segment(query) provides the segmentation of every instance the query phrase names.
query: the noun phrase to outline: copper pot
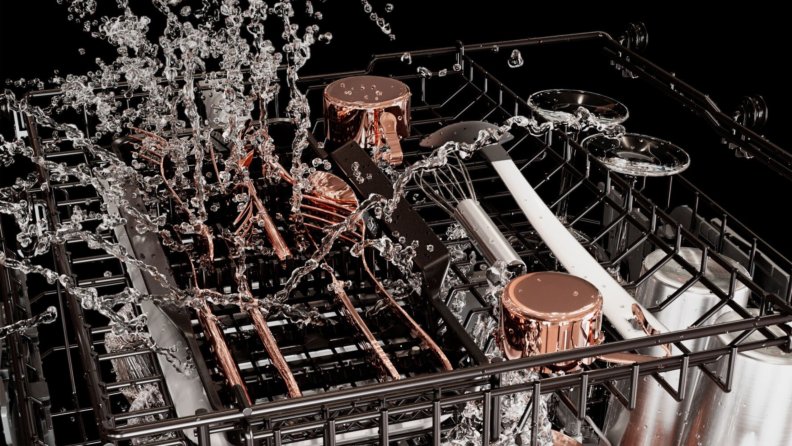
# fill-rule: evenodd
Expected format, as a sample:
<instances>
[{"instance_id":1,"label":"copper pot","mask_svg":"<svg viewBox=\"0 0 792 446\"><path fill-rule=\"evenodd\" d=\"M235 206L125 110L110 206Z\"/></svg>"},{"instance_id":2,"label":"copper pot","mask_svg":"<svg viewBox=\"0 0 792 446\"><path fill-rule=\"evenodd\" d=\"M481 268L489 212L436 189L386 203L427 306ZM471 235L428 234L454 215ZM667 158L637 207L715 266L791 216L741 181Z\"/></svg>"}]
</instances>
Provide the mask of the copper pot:
<instances>
[{"instance_id":1,"label":"copper pot","mask_svg":"<svg viewBox=\"0 0 792 446\"><path fill-rule=\"evenodd\" d=\"M411 93L406 84L394 79L375 76L358 76L338 80L326 87L324 93L324 122L326 139L341 144L354 141L364 148L373 148L388 145L391 149L387 159L393 165L401 164L403 155L399 139L408 137L410 133L410 103Z\"/></svg>"},{"instance_id":2,"label":"copper pot","mask_svg":"<svg viewBox=\"0 0 792 446\"><path fill-rule=\"evenodd\" d=\"M498 339L501 350L506 359L515 359L600 344L604 338L601 331L603 299L598 289L584 279L564 273L550 272L538 272L525 275L515 279L502 291L501 306L502 314ZM581 362L572 361L556 364L543 368L542 372L547 373L577 370L580 366ZM582 362L588 364L596 358L588 358Z\"/></svg>"}]
</instances>

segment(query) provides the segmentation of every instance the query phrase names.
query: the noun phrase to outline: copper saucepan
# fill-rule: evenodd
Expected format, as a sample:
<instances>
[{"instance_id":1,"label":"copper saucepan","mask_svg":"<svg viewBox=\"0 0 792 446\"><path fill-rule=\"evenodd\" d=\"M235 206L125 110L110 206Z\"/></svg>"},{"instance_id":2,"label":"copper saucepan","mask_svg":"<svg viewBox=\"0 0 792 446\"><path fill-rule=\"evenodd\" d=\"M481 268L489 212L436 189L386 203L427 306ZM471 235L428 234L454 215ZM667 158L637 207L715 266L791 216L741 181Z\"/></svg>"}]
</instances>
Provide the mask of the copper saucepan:
<instances>
[{"instance_id":1,"label":"copper saucepan","mask_svg":"<svg viewBox=\"0 0 792 446\"><path fill-rule=\"evenodd\" d=\"M402 164L403 153L400 144L400 139L408 137L410 133L410 109L411 93L406 84L394 79L375 76L358 76L338 80L326 87L324 93L324 118L326 139L342 144L355 140L363 148L373 148L387 145L391 150L386 159L393 165Z\"/></svg>"},{"instance_id":2,"label":"copper saucepan","mask_svg":"<svg viewBox=\"0 0 792 446\"><path fill-rule=\"evenodd\" d=\"M519 277L510 282L503 291L501 297L501 308L502 314L498 336L498 343L504 357L510 360L602 344L605 334L601 331L603 298L598 289L585 279L565 273L553 272L536 272ZM543 373L566 372L578 370L582 364L589 364L596 359L618 364L629 364L654 360L659 357L621 352L550 365L538 370ZM655 334L636 305L633 309L636 321L649 335ZM671 353L667 346L662 345L666 357Z\"/></svg>"},{"instance_id":3,"label":"copper saucepan","mask_svg":"<svg viewBox=\"0 0 792 446\"><path fill-rule=\"evenodd\" d=\"M502 314L499 335L499 344L505 359L516 359L548 353L553 353L601 343L603 336L601 331L603 298L600 293L592 284L581 278L567 274L554 272L536 272L519 277L510 282L503 291L501 298ZM580 362L566 362L544 368L542 372L570 371L579 368ZM583 362L590 363L593 357Z\"/></svg>"}]
</instances>

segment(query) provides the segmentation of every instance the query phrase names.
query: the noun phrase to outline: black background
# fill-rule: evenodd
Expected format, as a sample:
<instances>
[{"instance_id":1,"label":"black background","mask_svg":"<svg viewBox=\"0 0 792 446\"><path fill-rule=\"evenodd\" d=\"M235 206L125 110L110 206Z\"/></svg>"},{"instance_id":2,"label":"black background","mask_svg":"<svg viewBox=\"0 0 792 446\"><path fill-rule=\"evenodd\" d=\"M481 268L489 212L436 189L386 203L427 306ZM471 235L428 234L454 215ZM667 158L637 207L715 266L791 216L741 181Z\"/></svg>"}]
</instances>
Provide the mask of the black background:
<instances>
[{"instance_id":1,"label":"black background","mask_svg":"<svg viewBox=\"0 0 792 446\"><path fill-rule=\"evenodd\" d=\"M385 0L370 0L376 11L390 22L398 39L390 41L365 14L359 0L313 0L314 5L325 17L317 24L334 35L332 45L317 45L306 72L323 72L363 68L372 52L396 52L451 45L458 39L468 44L596 30L618 36L632 20L646 23L650 37L646 57L708 95L725 111L733 110L743 95L760 94L766 99L770 112L768 126L760 132L785 149L792 149L792 135L789 130L792 117L792 39L788 33L792 22L792 5L788 2L750 2L733 9L722 2L707 10L691 2L570 2L508 1L390 0L395 7L392 13L384 13ZM625 102L632 111L627 130L654 135L677 143L690 153L693 165L684 175L759 235L785 253L792 254L792 185L756 162L736 159L705 123L645 86L640 89L625 84L641 82L622 79L616 71L590 66L588 59L557 49L554 53L524 51L525 66L516 71L506 69L507 52L500 55L506 83L523 97L545 88L582 88L603 93ZM95 57L112 58L114 53L108 44L92 39L78 24L67 21L67 7L52 0L18 1L1 0L0 5L0 80L37 77L46 80L54 72L80 74L95 68ZM130 0L135 10L155 17L151 37L155 39L160 28L149 1ZM116 14L113 0L103 0L104 11ZM273 29L272 40L278 44L280 30ZM303 1L296 1L297 11L302 14ZM87 55L79 55L78 48L86 48ZM306 24L300 13L296 21ZM596 68L598 76L588 75Z\"/></svg>"}]
</instances>

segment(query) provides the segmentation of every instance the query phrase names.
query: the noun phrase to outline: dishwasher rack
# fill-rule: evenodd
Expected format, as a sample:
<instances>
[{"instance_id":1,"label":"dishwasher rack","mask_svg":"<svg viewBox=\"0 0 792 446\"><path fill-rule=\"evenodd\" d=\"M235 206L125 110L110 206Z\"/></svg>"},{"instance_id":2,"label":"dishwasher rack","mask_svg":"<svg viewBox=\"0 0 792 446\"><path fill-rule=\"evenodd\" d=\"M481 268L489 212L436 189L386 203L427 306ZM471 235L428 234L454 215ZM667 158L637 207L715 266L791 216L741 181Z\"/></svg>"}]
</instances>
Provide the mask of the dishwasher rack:
<instances>
[{"instance_id":1,"label":"dishwasher rack","mask_svg":"<svg viewBox=\"0 0 792 446\"><path fill-rule=\"evenodd\" d=\"M439 445L442 433L453 426L462 404L473 400L483 401L484 421L481 434L484 443L499 436L499 397L520 391L547 394L577 387L585 389L579 401L564 403L581 418L599 404L589 389L614 389L613 382L627 379L634 390L648 374L658 380L674 396L674 384L665 383L658 373L698 366L724 390L728 390L737 353L774 345L792 353L787 323L792 321L792 263L682 176L634 185L606 168L574 140L556 129L545 140L514 128L515 138L504 147L552 210L568 202L566 225L584 235L584 245L607 253L600 259L604 267L620 267L630 291L648 279L659 268L640 275L642 255L658 248L668 253L661 265L673 259L694 276L689 285L699 281L722 300L690 329L623 342L612 329L602 345L506 362L476 363L481 352L457 351L454 371L437 372L403 332L387 333L388 321L375 333L410 371L403 380L379 383L361 363L362 351L312 356L316 350L306 345L297 353L297 338L280 346L284 354L301 357L289 363L293 370L319 373L300 382L315 391L295 399L282 398L283 390L244 335L246 322L231 308L217 314L232 333L228 337L238 364L249 364L244 381L258 385L256 405L246 405L224 391L197 325L193 323L201 352L197 361L213 410L205 414L176 416L169 393L164 391L166 406L144 413L127 413L118 389L143 382L115 382L108 361L120 356L104 352L102 337L108 330L106 318L84 312L75 298L59 288L3 270L2 289L7 324L54 303L61 313L57 323L38 328L38 339L30 333L10 335L7 341L14 356L24 352L26 372L16 361L10 361L14 387L10 397L18 408L19 444L129 444L133 438L170 433L176 436L150 445L190 444L181 431L196 429L201 446L206 433L233 433L236 443L277 445L320 440L327 446L355 443L387 444L398 440ZM602 53L605 68L645 82L703 118L729 146L792 181L792 156L742 124L758 123L767 112L754 102L731 115L722 112L710 98L639 55L648 37L642 25L634 25L617 41L603 31L412 51L413 67L400 62L401 53L375 55L365 70L303 77L299 84L310 100L314 135L323 135L321 91L336 79L358 74L389 75L408 84L412 91L412 134L402 142L406 166L428 153L418 145L421 139L444 125L467 120L486 120L499 123L510 117L532 113L524 99L497 79L480 60L496 51L519 49L529 61L531 50L548 47ZM496 174L483 159L474 157L467 165L483 207L533 270L557 270L561 267L538 238ZM502 375L507 372L624 351L673 342L684 354L628 366L604 367L594 363L583 371L517 385L500 385ZM60 273L76 276L79 283L113 291L131 283L121 262L76 244L53 248L46 261ZM493 309L483 296L488 283L476 272L486 263L470 259L468 246L464 258L455 259L450 269L460 281L440 296L448 304L463 292L468 306L461 325L468 330ZM52 182L48 191L27 191L26 198L41 209L40 217L52 223L68 218L70 205L100 206L102 199L73 184ZM733 275L729 293L703 278L702 265L691 265L677 254L682 246L698 247ZM441 320L417 293L409 298L415 317L437 336L470 336ZM439 235L455 222L420 195L418 187L409 187L406 197ZM727 347L689 353L680 341L745 330ZM47 139L32 120L17 121L17 130L39 154ZM752 290L751 305L762 309L756 318L731 299L738 281ZM64 147L45 156L74 164L98 162L81 151ZM359 285L348 293L362 309L372 305L372 284L357 276ZM716 326L700 325L726 305L744 319ZM6 254L14 254L13 225L3 216L1 237ZM616 253L615 228L623 221L628 228L628 245ZM285 274L267 263L273 259L257 259L261 278ZM717 361L731 361L727 377L717 377L706 367ZM89 135L93 130L91 116L76 113L71 118ZM269 321L280 341L287 335L284 320ZM29 92L31 102L49 100L57 91ZM748 277L729 265L721 255L737 260L750 272ZM273 102L270 116L281 117L285 95ZM151 423L125 424L132 417L162 415ZM387 426L418 420L417 428L395 431ZM788 336L776 337L764 328L775 324L785 329ZM757 329L768 339L760 342L742 342ZM333 266L345 265L344 250L332 254ZM432 77L414 74L415 65L431 67ZM634 404L635 392L618 398L626 405ZM650 312L672 305L677 292ZM160 370L145 382L164 383ZM287 160L289 141L276 149ZM492 338L480 348L485 353L494 349ZM384 278L398 274L380 264ZM147 350L122 353L155 356ZM47 345L36 362L39 342ZM47 379L49 391L37 384ZM172 264L178 280L180 267ZM69 367L65 378L59 367ZM344 271L351 277L360 272Z\"/></svg>"}]
</instances>

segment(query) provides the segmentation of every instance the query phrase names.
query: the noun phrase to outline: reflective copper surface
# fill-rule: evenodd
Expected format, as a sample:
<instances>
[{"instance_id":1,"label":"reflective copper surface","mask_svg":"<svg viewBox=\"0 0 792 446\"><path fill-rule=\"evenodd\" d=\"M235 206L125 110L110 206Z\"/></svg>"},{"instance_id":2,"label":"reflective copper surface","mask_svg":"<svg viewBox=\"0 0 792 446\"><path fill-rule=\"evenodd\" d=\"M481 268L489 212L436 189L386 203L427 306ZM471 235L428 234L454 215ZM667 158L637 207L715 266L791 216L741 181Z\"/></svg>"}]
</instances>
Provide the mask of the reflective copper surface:
<instances>
[{"instance_id":1,"label":"reflective copper surface","mask_svg":"<svg viewBox=\"0 0 792 446\"><path fill-rule=\"evenodd\" d=\"M209 343L217 359L219 368L222 372L226 379L228 384L232 388L237 385L241 386L248 401L248 403L252 403L251 399L244 382L240 375L236 364L226 343L221 330L216 319L208 305L204 306L196 310L198 320L203 330L205 338Z\"/></svg>"},{"instance_id":2,"label":"reflective copper surface","mask_svg":"<svg viewBox=\"0 0 792 446\"><path fill-rule=\"evenodd\" d=\"M373 334L358 313L348 296L334 277L334 291L336 295L337 302L341 307L341 312L352 326L357 328L365 340L365 344L364 348L371 354L372 358L375 362L375 366L380 370L380 374L388 380L396 380L400 379L400 375L397 370L388 357Z\"/></svg>"},{"instance_id":3,"label":"reflective copper surface","mask_svg":"<svg viewBox=\"0 0 792 446\"><path fill-rule=\"evenodd\" d=\"M309 175L308 180L312 187L315 195L329 199L340 203L352 205L356 207L358 202L355 194L351 187L341 178L328 172L322 171L317 171Z\"/></svg>"},{"instance_id":4,"label":"reflective copper surface","mask_svg":"<svg viewBox=\"0 0 792 446\"><path fill-rule=\"evenodd\" d=\"M332 221L319 216L303 213L307 217L322 221L326 224L336 223L347 217L340 212L353 212L358 203L355 193L347 183L336 175L322 171L317 171L309 175L308 179L312 189L312 196L304 196L304 198L317 198L313 202L316 206L308 205L303 203L300 208L304 211L312 211L334 220ZM375 337L357 311L342 287L335 277L332 277L333 283L333 290L336 296L336 302L341 308L341 313L352 326L356 328L364 340L363 347L369 354L384 380L400 380L400 375L388 356L384 351ZM305 225L317 229L321 228L308 223Z\"/></svg>"},{"instance_id":5,"label":"reflective copper surface","mask_svg":"<svg viewBox=\"0 0 792 446\"><path fill-rule=\"evenodd\" d=\"M394 79L374 76L358 76L335 81L324 90L324 107L325 129L327 139L342 144L353 140L365 148L380 147L387 144L390 148L389 163L399 165L402 161L402 151L399 140L410 135L410 90L405 84Z\"/></svg>"},{"instance_id":6,"label":"reflective copper surface","mask_svg":"<svg viewBox=\"0 0 792 446\"><path fill-rule=\"evenodd\" d=\"M288 364L280 351L275 338L268 326L266 320L261 312L258 308L254 308L247 311L250 317L256 331L263 343L271 361L284 381L289 395L293 398L303 396Z\"/></svg>"},{"instance_id":7,"label":"reflective copper surface","mask_svg":"<svg viewBox=\"0 0 792 446\"><path fill-rule=\"evenodd\" d=\"M265 230L276 254L281 261L287 260L292 258L292 254L281 234L280 234L275 223L266 209L262 207L260 213L261 218L264 224Z\"/></svg>"},{"instance_id":8,"label":"reflective copper surface","mask_svg":"<svg viewBox=\"0 0 792 446\"><path fill-rule=\"evenodd\" d=\"M508 360L599 344L602 339L601 327L603 298L595 286L581 278L567 274L552 272L538 272L522 276L510 282L504 290L501 297L502 313L499 340L502 353ZM573 370L579 367L578 362L556 364L545 369L547 372L563 370Z\"/></svg>"},{"instance_id":9,"label":"reflective copper surface","mask_svg":"<svg viewBox=\"0 0 792 446\"><path fill-rule=\"evenodd\" d=\"M552 431L553 441L553 446L582 446L582 444L576 440L560 432L554 430Z\"/></svg>"},{"instance_id":10,"label":"reflective copper surface","mask_svg":"<svg viewBox=\"0 0 792 446\"><path fill-rule=\"evenodd\" d=\"M450 361L439 346L434 341L429 334L425 332L422 328L398 303L379 281L366 263L365 256L361 255L364 268L375 284L377 293L384 297L388 306L400 319L406 325L410 328L411 334L422 341L422 346L429 349L441 364L443 370L450 371L453 367Z\"/></svg>"}]
</instances>

